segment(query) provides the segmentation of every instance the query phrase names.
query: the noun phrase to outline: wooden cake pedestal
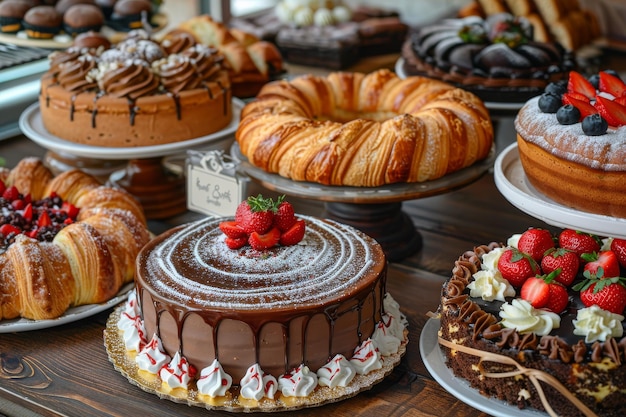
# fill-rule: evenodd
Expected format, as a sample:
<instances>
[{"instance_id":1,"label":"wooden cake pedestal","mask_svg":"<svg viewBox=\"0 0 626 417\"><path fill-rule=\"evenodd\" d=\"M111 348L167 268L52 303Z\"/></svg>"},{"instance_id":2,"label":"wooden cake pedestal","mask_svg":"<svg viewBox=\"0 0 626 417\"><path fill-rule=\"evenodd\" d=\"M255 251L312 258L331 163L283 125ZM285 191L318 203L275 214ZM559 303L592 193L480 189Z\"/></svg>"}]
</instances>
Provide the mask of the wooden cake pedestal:
<instances>
[{"instance_id":1,"label":"wooden cake pedestal","mask_svg":"<svg viewBox=\"0 0 626 417\"><path fill-rule=\"evenodd\" d=\"M399 261L419 251L422 247L422 236L408 216L402 209L402 202L446 193L465 186L477 180L492 167L496 156L495 145L486 159L466 168L436 180L421 183L401 184L394 184L378 187L361 187L329 186L313 183L293 181L275 174L268 173L251 165L241 153L236 142L231 148L231 156L239 163L239 170L264 187L273 191L295 197L325 202L325 216L336 221L353 226L377 240L383 248L389 261Z\"/></svg>"}]
</instances>

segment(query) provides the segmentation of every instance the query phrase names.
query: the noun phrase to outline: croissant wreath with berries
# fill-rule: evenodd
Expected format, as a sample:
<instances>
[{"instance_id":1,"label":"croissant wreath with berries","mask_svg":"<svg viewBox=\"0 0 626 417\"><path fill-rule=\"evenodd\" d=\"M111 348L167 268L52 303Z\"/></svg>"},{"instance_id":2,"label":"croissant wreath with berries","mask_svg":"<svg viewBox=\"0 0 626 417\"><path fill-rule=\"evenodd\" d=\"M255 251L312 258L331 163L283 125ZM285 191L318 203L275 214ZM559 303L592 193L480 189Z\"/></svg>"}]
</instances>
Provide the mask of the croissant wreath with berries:
<instances>
[{"instance_id":1,"label":"croissant wreath with berries","mask_svg":"<svg viewBox=\"0 0 626 417\"><path fill-rule=\"evenodd\" d=\"M336 72L324 77L305 75L289 81L283 80L270 83L264 86L255 100L243 108L236 136L241 152L251 164L268 172L298 181L306 181L330 185L373 187L394 183L409 183L433 180L471 165L489 155L493 142L493 128L488 111L481 100L473 94L440 81L418 76L401 79L387 69L367 74L344 72Z\"/></svg>"},{"instance_id":2,"label":"croissant wreath with berries","mask_svg":"<svg viewBox=\"0 0 626 417\"><path fill-rule=\"evenodd\" d=\"M122 286L134 278L134 261L139 251L150 238L143 211L139 203L126 191L101 185L95 178L78 170L65 172L55 177L38 158L25 158L12 170L4 169L0 174L0 320L22 317L35 320L58 318L70 307L107 301L117 294Z\"/></svg>"}]
</instances>

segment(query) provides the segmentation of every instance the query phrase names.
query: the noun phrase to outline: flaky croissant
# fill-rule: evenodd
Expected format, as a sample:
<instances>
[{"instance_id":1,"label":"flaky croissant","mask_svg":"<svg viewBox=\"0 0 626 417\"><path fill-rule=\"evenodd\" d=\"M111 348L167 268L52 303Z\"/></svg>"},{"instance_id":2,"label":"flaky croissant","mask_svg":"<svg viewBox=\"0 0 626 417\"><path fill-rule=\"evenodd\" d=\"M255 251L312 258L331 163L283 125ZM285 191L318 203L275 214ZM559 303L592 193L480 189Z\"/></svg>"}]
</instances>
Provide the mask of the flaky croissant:
<instances>
[{"instance_id":1,"label":"flaky croissant","mask_svg":"<svg viewBox=\"0 0 626 417\"><path fill-rule=\"evenodd\" d=\"M19 234L0 256L0 320L20 317L37 320L60 317L69 307L107 301L118 293L124 283L132 281L134 274L134 261L137 254L150 237L143 211L139 203L126 191L103 186L91 176L79 170L68 171L54 177L38 158L25 158L3 178L7 186L15 185L23 195L30 193L33 201L44 198L53 193L80 209L75 222L62 228L50 242L44 242Z\"/></svg>"},{"instance_id":2,"label":"flaky croissant","mask_svg":"<svg viewBox=\"0 0 626 417\"><path fill-rule=\"evenodd\" d=\"M401 182L421 182L435 179L468 166L488 156L493 143L493 129L488 111L480 99L472 94L442 82L422 77L409 77L402 80L389 70L380 70L369 74L341 72L332 73L327 77L305 75L290 81L282 80L265 85L255 100L244 107L236 134L236 139L242 153L253 166L298 181L307 181L330 185L372 187Z\"/></svg>"}]
</instances>

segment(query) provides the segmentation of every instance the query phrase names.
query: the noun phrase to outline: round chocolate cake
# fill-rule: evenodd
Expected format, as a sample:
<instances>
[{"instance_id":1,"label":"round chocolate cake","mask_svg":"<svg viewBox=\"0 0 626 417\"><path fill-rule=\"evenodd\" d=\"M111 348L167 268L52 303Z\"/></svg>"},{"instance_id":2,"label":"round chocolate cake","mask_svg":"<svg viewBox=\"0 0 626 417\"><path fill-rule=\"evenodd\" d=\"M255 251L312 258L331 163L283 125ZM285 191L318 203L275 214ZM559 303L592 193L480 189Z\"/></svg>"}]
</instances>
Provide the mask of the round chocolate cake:
<instances>
[{"instance_id":1,"label":"round chocolate cake","mask_svg":"<svg viewBox=\"0 0 626 417\"><path fill-rule=\"evenodd\" d=\"M565 78L570 70L575 66L573 54L563 49L559 44L533 41L532 26L524 17L517 17L507 14L497 14L484 19L473 16L460 19L447 19L423 28L409 37L403 47L402 55L404 59L403 70L406 75L423 75L442 80L471 91L485 101L492 102L523 102L541 93L549 82Z\"/></svg>"},{"instance_id":2,"label":"round chocolate cake","mask_svg":"<svg viewBox=\"0 0 626 417\"><path fill-rule=\"evenodd\" d=\"M166 352L172 356L179 351L197 370L208 366L216 359L234 381L240 381L252 364L259 364L263 371L277 378L302 364L316 371L337 354L352 358L355 347L371 336L382 316L387 265L383 251L375 241L355 229L329 221L303 217L306 222L306 233L301 243L291 246L278 246L262 252L246 247L233 251L226 246L222 232L218 226L222 220L208 219L169 231L155 239L143 249L137 260L136 287L148 341L154 333L159 336Z\"/></svg>"}]
</instances>

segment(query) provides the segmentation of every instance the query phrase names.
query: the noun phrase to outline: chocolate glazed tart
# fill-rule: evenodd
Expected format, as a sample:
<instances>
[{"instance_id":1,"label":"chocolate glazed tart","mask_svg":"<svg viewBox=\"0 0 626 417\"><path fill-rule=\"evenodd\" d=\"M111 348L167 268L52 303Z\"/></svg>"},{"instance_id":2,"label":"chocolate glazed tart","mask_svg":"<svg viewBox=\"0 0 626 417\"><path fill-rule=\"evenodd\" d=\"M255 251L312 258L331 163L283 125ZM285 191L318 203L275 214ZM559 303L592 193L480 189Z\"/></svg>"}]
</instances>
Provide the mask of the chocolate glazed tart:
<instances>
[{"instance_id":1,"label":"chocolate glazed tart","mask_svg":"<svg viewBox=\"0 0 626 417\"><path fill-rule=\"evenodd\" d=\"M39 100L42 119L46 130L53 135L72 142L94 146L121 147L161 145L196 138L214 133L226 127L231 122L232 114L230 81L226 71L221 71L218 80L204 83L203 87L174 93L167 93L143 96L133 100L126 98L117 98L93 91L75 92L63 88L51 74L46 74L42 79Z\"/></svg>"},{"instance_id":2,"label":"chocolate glazed tart","mask_svg":"<svg viewBox=\"0 0 626 417\"><path fill-rule=\"evenodd\" d=\"M371 336L383 313L383 298L385 293L387 262L381 247L374 240L355 229L335 222L301 216L306 222L307 230L303 241L298 245L274 248L261 252L245 247L239 250L228 249L218 225L223 219L208 219L175 228L159 236L143 248L136 261L136 287L148 341L155 332L161 338L164 349L172 356L178 351L197 369L203 369L216 358L234 381L239 381L251 365L258 363L263 371L277 377L304 363L315 372L338 352L351 359L356 346Z\"/></svg>"}]
</instances>

